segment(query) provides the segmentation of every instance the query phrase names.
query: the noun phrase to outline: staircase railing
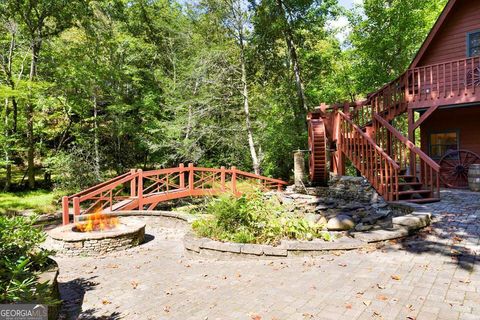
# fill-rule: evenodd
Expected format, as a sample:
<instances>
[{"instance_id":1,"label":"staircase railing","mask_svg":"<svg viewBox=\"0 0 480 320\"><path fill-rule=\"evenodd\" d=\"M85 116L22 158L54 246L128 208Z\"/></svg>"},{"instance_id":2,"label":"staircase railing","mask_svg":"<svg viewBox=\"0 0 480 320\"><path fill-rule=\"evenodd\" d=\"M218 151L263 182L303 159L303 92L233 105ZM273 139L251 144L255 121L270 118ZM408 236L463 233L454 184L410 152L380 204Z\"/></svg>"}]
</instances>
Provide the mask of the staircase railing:
<instances>
[{"instance_id":1,"label":"staircase railing","mask_svg":"<svg viewBox=\"0 0 480 320\"><path fill-rule=\"evenodd\" d=\"M224 167L218 168L202 168L189 164L187 168L181 163L179 167L147 171L133 169L126 173L78 193L70 197L66 196L62 198L63 224L69 224L70 203L73 204L74 221L82 214L88 214L100 210L110 210L108 211L142 209L153 210L159 202L186 197L199 196L210 196L228 192L238 195L252 187L252 180L258 188L265 190L275 189L280 190L288 183L281 180L253 174L239 170L234 167L228 169ZM243 184L246 179L249 183Z\"/></svg>"},{"instance_id":2,"label":"staircase railing","mask_svg":"<svg viewBox=\"0 0 480 320\"><path fill-rule=\"evenodd\" d=\"M388 153L393 160L399 165L401 170L405 172L404 176L409 176L413 181L422 183L423 187L430 189L432 196L440 197L440 166L421 150L405 137L395 128L378 114L375 114L373 124L376 144Z\"/></svg>"},{"instance_id":3,"label":"staircase railing","mask_svg":"<svg viewBox=\"0 0 480 320\"><path fill-rule=\"evenodd\" d=\"M342 111L338 111L341 118L340 124L341 128L338 146L343 153L350 159L357 169L361 171L363 175L382 196L388 201L399 201L398 184L400 166L385 152L357 125Z\"/></svg>"}]
</instances>

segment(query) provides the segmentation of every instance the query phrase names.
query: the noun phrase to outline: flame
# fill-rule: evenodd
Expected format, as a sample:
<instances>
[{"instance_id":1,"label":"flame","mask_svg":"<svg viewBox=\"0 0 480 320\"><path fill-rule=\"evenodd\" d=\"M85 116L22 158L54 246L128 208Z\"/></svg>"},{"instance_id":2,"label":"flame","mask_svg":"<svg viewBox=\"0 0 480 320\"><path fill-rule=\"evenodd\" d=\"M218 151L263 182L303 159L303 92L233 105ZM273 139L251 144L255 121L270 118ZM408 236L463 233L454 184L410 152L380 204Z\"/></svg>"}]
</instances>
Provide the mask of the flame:
<instances>
[{"instance_id":1,"label":"flame","mask_svg":"<svg viewBox=\"0 0 480 320\"><path fill-rule=\"evenodd\" d=\"M109 216L100 211L92 214L88 216L87 220L76 224L77 231L84 232L100 231L114 229L119 223L118 217Z\"/></svg>"}]
</instances>

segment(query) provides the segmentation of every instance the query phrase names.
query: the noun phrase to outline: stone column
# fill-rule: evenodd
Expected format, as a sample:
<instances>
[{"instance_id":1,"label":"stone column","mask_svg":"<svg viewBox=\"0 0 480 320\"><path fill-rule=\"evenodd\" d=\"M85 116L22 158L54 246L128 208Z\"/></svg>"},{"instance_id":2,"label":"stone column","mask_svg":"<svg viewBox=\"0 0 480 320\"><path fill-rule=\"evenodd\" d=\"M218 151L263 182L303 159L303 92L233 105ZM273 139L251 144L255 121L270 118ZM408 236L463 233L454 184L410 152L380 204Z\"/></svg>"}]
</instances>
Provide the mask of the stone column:
<instances>
[{"instance_id":1,"label":"stone column","mask_svg":"<svg viewBox=\"0 0 480 320\"><path fill-rule=\"evenodd\" d=\"M294 183L296 188L304 188L304 184L306 176L305 169L305 163L304 152L299 150L294 153Z\"/></svg>"}]
</instances>

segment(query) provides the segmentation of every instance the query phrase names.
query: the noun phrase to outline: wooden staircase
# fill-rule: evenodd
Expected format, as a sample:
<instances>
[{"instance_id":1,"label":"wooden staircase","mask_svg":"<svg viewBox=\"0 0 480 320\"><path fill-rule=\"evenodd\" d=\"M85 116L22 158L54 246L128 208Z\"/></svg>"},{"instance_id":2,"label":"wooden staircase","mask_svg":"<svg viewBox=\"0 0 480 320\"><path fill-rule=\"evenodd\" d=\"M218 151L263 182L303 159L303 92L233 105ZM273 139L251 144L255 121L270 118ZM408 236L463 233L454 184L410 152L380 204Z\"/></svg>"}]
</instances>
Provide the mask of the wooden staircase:
<instances>
[{"instance_id":1,"label":"wooden staircase","mask_svg":"<svg viewBox=\"0 0 480 320\"><path fill-rule=\"evenodd\" d=\"M384 90L391 91L382 96L382 90L369 97L367 101L350 112L336 111L340 116L340 130L337 148L346 155L356 168L387 201L405 201L417 203L425 203L439 201L440 197L439 191L440 187L439 165L417 147L390 124L393 119L407 111L407 105L404 101L401 93L403 90L399 84L393 84L392 90L388 85Z\"/></svg>"}]
</instances>

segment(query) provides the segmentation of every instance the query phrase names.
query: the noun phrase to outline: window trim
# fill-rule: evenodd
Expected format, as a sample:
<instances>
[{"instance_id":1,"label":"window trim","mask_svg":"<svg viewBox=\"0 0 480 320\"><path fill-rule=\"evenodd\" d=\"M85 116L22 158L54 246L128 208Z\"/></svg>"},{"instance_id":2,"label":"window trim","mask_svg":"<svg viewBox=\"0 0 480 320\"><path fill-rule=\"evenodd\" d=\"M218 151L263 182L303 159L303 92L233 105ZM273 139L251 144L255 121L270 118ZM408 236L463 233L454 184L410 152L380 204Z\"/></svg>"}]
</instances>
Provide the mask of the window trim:
<instances>
[{"instance_id":1,"label":"window trim","mask_svg":"<svg viewBox=\"0 0 480 320\"><path fill-rule=\"evenodd\" d=\"M477 30L469 32L467 32L467 40L466 38L467 44L467 50L466 54L467 58L470 58L474 56L472 55L470 55L471 47L470 43L471 43L470 39L473 34L480 33L480 29Z\"/></svg>"},{"instance_id":2,"label":"window trim","mask_svg":"<svg viewBox=\"0 0 480 320\"><path fill-rule=\"evenodd\" d=\"M439 160L444 156L438 157L434 157L432 153L432 143L431 138L433 134L452 133L452 132L456 133L457 137L457 150L460 150L460 130L458 127L457 129L437 130L428 132L428 152L430 157L434 160Z\"/></svg>"}]
</instances>

